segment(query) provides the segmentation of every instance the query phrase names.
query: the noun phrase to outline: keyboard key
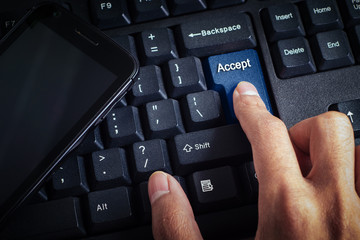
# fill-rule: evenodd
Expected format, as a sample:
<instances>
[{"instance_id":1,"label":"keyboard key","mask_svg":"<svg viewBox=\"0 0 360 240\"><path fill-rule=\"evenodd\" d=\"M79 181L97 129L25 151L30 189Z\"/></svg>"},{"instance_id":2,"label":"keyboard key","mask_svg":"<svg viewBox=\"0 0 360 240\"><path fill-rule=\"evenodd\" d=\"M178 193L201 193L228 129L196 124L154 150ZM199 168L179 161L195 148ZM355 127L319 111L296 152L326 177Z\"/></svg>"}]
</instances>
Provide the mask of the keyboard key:
<instances>
[{"instance_id":1,"label":"keyboard key","mask_svg":"<svg viewBox=\"0 0 360 240\"><path fill-rule=\"evenodd\" d=\"M349 39L357 61L360 61L360 25L358 25L350 29L349 35Z\"/></svg>"},{"instance_id":2,"label":"keyboard key","mask_svg":"<svg viewBox=\"0 0 360 240\"><path fill-rule=\"evenodd\" d=\"M351 0L341 0L343 1L338 1L339 6L342 13L342 16L347 24L348 27L353 26L360 23L360 2L356 0L357 1Z\"/></svg>"},{"instance_id":3,"label":"keyboard key","mask_svg":"<svg viewBox=\"0 0 360 240\"><path fill-rule=\"evenodd\" d=\"M119 108L111 110L111 111L106 118L105 125L106 130L107 134L107 145L110 147L126 146L124 145L130 144L137 141L143 141L144 139L141 126L138 109L131 106L126 106L128 107Z\"/></svg>"},{"instance_id":4,"label":"keyboard key","mask_svg":"<svg viewBox=\"0 0 360 240\"><path fill-rule=\"evenodd\" d=\"M243 196L245 201L248 203L256 203L258 199L258 181L254 166L254 163L251 161L244 163L239 166L239 175L241 183Z\"/></svg>"},{"instance_id":5,"label":"keyboard key","mask_svg":"<svg viewBox=\"0 0 360 240\"><path fill-rule=\"evenodd\" d=\"M141 182L136 188L136 192L137 196L136 201L137 199L137 209L139 209L140 214L141 218L144 223L150 223L151 219L151 206L148 193L148 183L147 181L145 182ZM183 177L175 176L173 176L180 184L186 194L189 196L185 180Z\"/></svg>"},{"instance_id":6,"label":"keyboard key","mask_svg":"<svg viewBox=\"0 0 360 240\"><path fill-rule=\"evenodd\" d=\"M127 165L126 157L124 149L116 148L112 148L92 153L91 166L92 166L93 184L95 189L107 188L125 185L130 185L131 181Z\"/></svg>"},{"instance_id":7,"label":"keyboard key","mask_svg":"<svg viewBox=\"0 0 360 240\"><path fill-rule=\"evenodd\" d=\"M137 204L137 208L139 211L142 222L146 223L150 223L151 221L151 206L148 193L148 183L146 180L145 182L141 182L136 188L135 190L137 195L136 196Z\"/></svg>"},{"instance_id":8,"label":"keyboard key","mask_svg":"<svg viewBox=\"0 0 360 240\"><path fill-rule=\"evenodd\" d=\"M300 37L289 39L277 41L271 48L271 51L277 74L278 74L280 78L289 78L307 74L316 73L316 68L312 54L310 50L309 43L304 37Z\"/></svg>"},{"instance_id":9,"label":"keyboard key","mask_svg":"<svg viewBox=\"0 0 360 240\"><path fill-rule=\"evenodd\" d=\"M349 119L352 124L354 130L354 134L356 138L360 137L360 99L356 99L358 100L354 100L342 102L331 105L329 110L333 110L341 112L345 114L349 117Z\"/></svg>"},{"instance_id":10,"label":"keyboard key","mask_svg":"<svg viewBox=\"0 0 360 240\"><path fill-rule=\"evenodd\" d=\"M320 33L314 36L311 41L313 48L314 57L317 64L319 70L327 70L340 67L348 66L354 64L354 57L351 50L348 39L344 31L338 30Z\"/></svg>"},{"instance_id":11,"label":"keyboard key","mask_svg":"<svg viewBox=\"0 0 360 240\"><path fill-rule=\"evenodd\" d=\"M180 185L187 196L189 196L188 189L186 183L186 181L183 177L179 176L175 176L177 175L173 176L180 184Z\"/></svg>"},{"instance_id":12,"label":"keyboard key","mask_svg":"<svg viewBox=\"0 0 360 240\"><path fill-rule=\"evenodd\" d=\"M136 22L140 22L152 20L162 18L169 16L169 11L166 4L165 0L150 0L152 1L144 0L131 0L133 1L128 1L133 4L132 5L133 9L133 13L132 15L135 21Z\"/></svg>"},{"instance_id":13,"label":"keyboard key","mask_svg":"<svg viewBox=\"0 0 360 240\"><path fill-rule=\"evenodd\" d=\"M272 109L267 91L258 56L255 50L250 49L242 51L209 57L204 63L205 67L204 69L207 77L209 87L219 92L222 100L223 106L228 123L235 123L237 120L233 108L233 92L238 83L242 81L247 81L252 83L257 89L268 110L272 113Z\"/></svg>"},{"instance_id":14,"label":"keyboard key","mask_svg":"<svg viewBox=\"0 0 360 240\"><path fill-rule=\"evenodd\" d=\"M240 163L242 158L247 159L251 153L251 147L244 133L238 124L236 124L183 134L175 136L171 144L171 158L173 161L173 168L175 173L179 175L185 175L198 170L209 168L232 163Z\"/></svg>"},{"instance_id":15,"label":"keyboard key","mask_svg":"<svg viewBox=\"0 0 360 240\"><path fill-rule=\"evenodd\" d=\"M211 8L217 8L229 6L237 4L245 3L245 0L207 0L208 3Z\"/></svg>"},{"instance_id":16,"label":"keyboard key","mask_svg":"<svg viewBox=\"0 0 360 240\"><path fill-rule=\"evenodd\" d=\"M129 52L133 57L137 58L137 54L134 37L133 37L129 35L123 35L121 36L112 36L111 38L118 44Z\"/></svg>"},{"instance_id":17,"label":"keyboard key","mask_svg":"<svg viewBox=\"0 0 360 240\"><path fill-rule=\"evenodd\" d=\"M169 138L177 134L183 133L185 132L181 116L179 104L177 100L172 99L160 100L162 101L151 102L146 104L147 122L146 130L148 138Z\"/></svg>"},{"instance_id":18,"label":"keyboard key","mask_svg":"<svg viewBox=\"0 0 360 240\"><path fill-rule=\"evenodd\" d=\"M192 174L188 177L189 187L193 197L192 202L196 209L200 211L223 208L228 208L229 206L233 206L240 203L239 192L238 187L236 183L235 175L232 168L228 166L224 166L226 167L222 167L209 170L199 171Z\"/></svg>"},{"instance_id":19,"label":"keyboard key","mask_svg":"<svg viewBox=\"0 0 360 240\"><path fill-rule=\"evenodd\" d=\"M90 8L92 16L93 23L102 29L111 28L127 25L129 25L131 22L127 6L126 1L122 0L105 0L107 1L99 0L90 0Z\"/></svg>"},{"instance_id":20,"label":"keyboard key","mask_svg":"<svg viewBox=\"0 0 360 240\"><path fill-rule=\"evenodd\" d=\"M85 236L85 230L82 216L80 210L80 202L78 198L66 198L57 200L31 205L24 206L18 210L9 222L6 229L0 233L1 239L69 239L73 239ZM2 235L9 236L4 238L5 237Z\"/></svg>"},{"instance_id":21,"label":"keyboard key","mask_svg":"<svg viewBox=\"0 0 360 240\"><path fill-rule=\"evenodd\" d=\"M29 200L29 204L33 204L38 203L45 202L49 200L48 197L48 196L45 186L41 188L37 193L30 197L32 198Z\"/></svg>"},{"instance_id":22,"label":"keyboard key","mask_svg":"<svg viewBox=\"0 0 360 240\"><path fill-rule=\"evenodd\" d=\"M182 101L182 105L185 112L184 117L186 125L188 131L194 131L214 127L221 125L225 121L222 110L220 97L218 92L211 90L201 92L189 94Z\"/></svg>"},{"instance_id":23,"label":"keyboard key","mask_svg":"<svg viewBox=\"0 0 360 240\"><path fill-rule=\"evenodd\" d=\"M296 5L288 3L289 4L275 5L271 6L263 10L262 13L264 28L267 34L269 41L273 42L282 39L295 37L300 36L305 36L305 31L303 25L301 21L299 12Z\"/></svg>"},{"instance_id":24,"label":"keyboard key","mask_svg":"<svg viewBox=\"0 0 360 240\"><path fill-rule=\"evenodd\" d=\"M127 102L125 97L122 98L115 104L113 108L119 108L127 106Z\"/></svg>"},{"instance_id":25,"label":"keyboard key","mask_svg":"<svg viewBox=\"0 0 360 240\"><path fill-rule=\"evenodd\" d=\"M145 31L140 34L140 39L142 51L142 61L145 65L156 64L154 65L161 64L169 60L174 58L178 58L178 54L176 48L173 34L171 29L167 28L161 29L156 29Z\"/></svg>"},{"instance_id":26,"label":"keyboard key","mask_svg":"<svg viewBox=\"0 0 360 240\"><path fill-rule=\"evenodd\" d=\"M92 192L88 194L89 220L88 218L91 229L91 232L98 232L113 229L117 229L127 227L131 225L134 221L134 213L132 209L131 202L130 188L126 187L119 187L101 191Z\"/></svg>"},{"instance_id":27,"label":"keyboard key","mask_svg":"<svg viewBox=\"0 0 360 240\"><path fill-rule=\"evenodd\" d=\"M256 45L256 41L251 22L249 16L243 13L237 12L234 14L229 15L222 11L214 13L211 17L211 21L202 18L181 24L178 29L179 35L179 41L181 48L183 54L187 56L195 56L200 57L227 52L234 51L241 49L254 48Z\"/></svg>"},{"instance_id":28,"label":"keyboard key","mask_svg":"<svg viewBox=\"0 0 360 240\"><path fill-rule=\"evenodd\" d=\"M137 76L137 80L131 90L129 97L129 102L133 105L138 106L149 102L158 100L167 99L167 94L166 94L162 77L161 70L158 66L151 65L149 66L141 67Z\"/></svg>"},{"instance_id":29,"label":"keyboard key","mask_svg":"<svg viewBox=\"0 0 360 240\"><path fill-rule=\"evenodd\" d=\"M96 151L104 149L103 141L102 140L100 131L100 127L99 126L94 129L94 130L89 132L84 139L80 144L78 148L76 148L75 152L79 155L84 155L94 151Z\"/></svg>"},{"instance_id":30,"label":"keyboard key","mask_svg":"<svg viewBox=\"0 0 360 240\"><path fill-rule=\"evenodd\" d=\"M53 197L57 198L69 196L78 196L89 192L89 189L86 177L86 172L83 158L79 156L72 156L64 161L59 168L55 172L52 177L52 183Z\"/></svg>"},{"instance_id":31,"label":"keyboard key","mask_svg":"<svg viewBox=\"0 0 360 240\"><path fill-rule=\"evenodd\" d=\"M310 1L304 1L303 11L303 18L308 34L312 35L318 32L328 31L330 30L343 28L343 23L340 16L339 10L334 0L326 0L328 1L320 0L312 0Z\"/></svg>"},{"instance_id":32,"label":"keyboard key","mask_svg":"<svg viewBox=\"0 0 360 240\"><path fill-rule=\"evenodd\" d=\"M0 15L0 37L4 35L12 29L18 21L26 12L24 9L23 10L15 12L1 12Z\"/></svg>"},{"instance_id":33,"label":"keyboard key","mask_svg":"<svg viewBox=\"0 0 360 240\"><path fill-rule=\"evenodd\" d=\"M166 67L166 71L169 79L167 86L169 94L172 98L176 98L184 95L188 93L200 91L207 90L205 79L200 59L193 57L187 57L185 58L175 59L169 61Z\"/></svg>"},{"instance_id":34,"label":"keyboard key","mask_svg":"<svg viewBox=\"0 0 360 240\"><path fill-rule=\"evenodd\" d=\"M167 172L171 174L172 172L166 144L166 141L162 139L156 139L147 141L140 142L133 144L132 150L133 156L133 177L136 182L147 181L152 173L159 170Z\"/></svg>"},{"instance_id":35,"label":"keyboard key","mask_svg":"<svg viewBox=\"0 0 360 240\"><path fill-rule=\"evenodd\" d=\"M168 2L170 7L171 13L174 15L179 15L192 12L200 11L206 9L207 6L205 1L203 0L169 0Z\"/></svg>"}]
</instances>

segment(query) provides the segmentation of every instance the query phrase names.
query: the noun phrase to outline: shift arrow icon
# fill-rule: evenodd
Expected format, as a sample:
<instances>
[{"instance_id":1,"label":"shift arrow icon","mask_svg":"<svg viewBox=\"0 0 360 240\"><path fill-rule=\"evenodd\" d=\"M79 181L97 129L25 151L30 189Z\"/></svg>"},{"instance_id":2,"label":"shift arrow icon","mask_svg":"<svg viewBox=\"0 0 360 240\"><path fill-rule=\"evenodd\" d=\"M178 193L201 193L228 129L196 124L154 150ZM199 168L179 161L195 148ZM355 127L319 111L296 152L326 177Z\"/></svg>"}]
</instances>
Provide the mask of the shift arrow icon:
<instances>
[{"instance_id":1,"label":"shift arrow icon","mask_svg":"<svg viewBox=\"0 0 360 240\"><path fill-rule=\"evenodd\" d=\"M187 153L192 152L190 151L194 148L192 147L188 144L186 144L183 149L183 151L186 151Z\"/></svg>"},{"instance_id":2,"label":"shift arrow icon","mask_svg":"<svg viewBox=\"0 0 360 240\"><path fill-rule=\"evenodd\" d=\"M347 115L350 119L353 124L353 117L352 116L354 115L350 110L347 114Z\"/></svg>"}]
</instances>

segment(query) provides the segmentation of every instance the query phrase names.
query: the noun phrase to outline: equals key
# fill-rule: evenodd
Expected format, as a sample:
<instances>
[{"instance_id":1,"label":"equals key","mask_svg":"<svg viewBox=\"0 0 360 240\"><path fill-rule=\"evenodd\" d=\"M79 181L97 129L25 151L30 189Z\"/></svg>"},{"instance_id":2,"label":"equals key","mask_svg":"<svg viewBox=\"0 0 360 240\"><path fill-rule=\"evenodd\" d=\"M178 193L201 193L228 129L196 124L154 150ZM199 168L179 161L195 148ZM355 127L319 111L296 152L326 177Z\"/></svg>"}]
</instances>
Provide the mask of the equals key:
<instances>
[{"instance_id":1,"label":"equals key","mask_svg":"<svg viewBox=\"0 0 360 240\"><path fill-rule=\"evenodd\" d=\"M352 100L338 103L334 104L329 107L329 110L333 110L341 112L347 115L353 127L355 138L356 138L360 137L360 99L356 99L358 100Z\"/></svg>"}]
</instances>

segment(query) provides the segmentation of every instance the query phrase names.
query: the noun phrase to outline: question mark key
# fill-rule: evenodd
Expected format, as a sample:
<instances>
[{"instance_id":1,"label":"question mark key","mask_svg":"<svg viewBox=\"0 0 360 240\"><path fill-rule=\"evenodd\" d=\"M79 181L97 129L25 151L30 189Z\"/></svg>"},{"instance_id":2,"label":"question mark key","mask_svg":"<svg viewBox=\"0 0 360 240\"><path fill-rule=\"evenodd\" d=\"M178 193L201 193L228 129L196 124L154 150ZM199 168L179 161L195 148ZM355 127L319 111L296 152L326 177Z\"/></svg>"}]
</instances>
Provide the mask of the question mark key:
<instances>
[{"instance_id":1,"label":"question mark key","mask_svg":"<svg viewBox=\"0 0 360 240\"><path fill-rule=\"evenodd\" d=\"M155 139L146 141L134 143L132 149L132 157L133 157L132 161L133 167L132 166L134 179L137 183L144 181L147 181L150 176L153 172L158 171L158 170L167 172L171 174L172 172L170 165L169 157L165 140L161 139Z\"/></svg>"}]
</instances>

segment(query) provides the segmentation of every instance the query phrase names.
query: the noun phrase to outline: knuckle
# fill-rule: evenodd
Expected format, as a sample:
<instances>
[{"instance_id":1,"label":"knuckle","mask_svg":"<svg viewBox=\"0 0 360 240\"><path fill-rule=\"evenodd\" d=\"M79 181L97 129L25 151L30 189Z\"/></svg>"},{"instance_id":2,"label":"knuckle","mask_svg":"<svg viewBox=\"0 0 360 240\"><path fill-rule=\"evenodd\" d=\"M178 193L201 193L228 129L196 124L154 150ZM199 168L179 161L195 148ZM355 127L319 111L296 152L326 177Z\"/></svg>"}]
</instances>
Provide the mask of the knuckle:
<instances>
[{"instance_id":1,"label":"knuckle","mask_svg":"<svg viewBox=\"0 0 360 240\"><path fill-rule=\"evenodd\" d=\"M337 127L341 126L348 127L352 129L351 124L348 117L343 113L334 111L330 111L323 114L319 115L319 118L320 124L326 123L328 125L333 127Z\"/></svg>"},{"instance_id":2,"label":"knuckle","mask_svg":"<svg viewBox=\"0 0 360 240\"><path fill-rule=\"evenodd\" d=\"M287 128L284 123L284 122L277 118L271 115L267 118L263 118L261 122L263 130L265 128L268 134L274 135L274 134L278 135L280 134L284 134L288 132Z\"/></svg>"},{"instance_id":3,"label":"knuckle","mask_svg":"<svg viewBox=\"0 0 360 240\"><path fill-rule=\"evenodd\" d=\"M325 131L334 136L335 136L335 139L339 139L344 140L349 139L353 139L353 129L348 117L344 114L339 112L332 111L319 115L316 122L318 128L319 126L320 128L325 127Z\"/></svg>"}]
</instances>

